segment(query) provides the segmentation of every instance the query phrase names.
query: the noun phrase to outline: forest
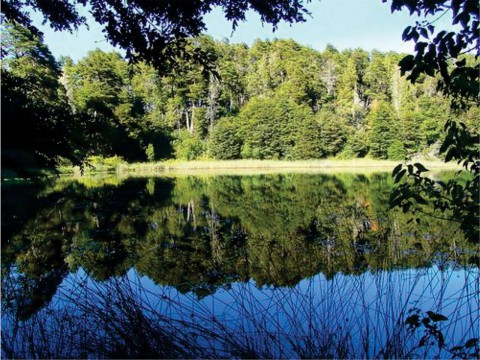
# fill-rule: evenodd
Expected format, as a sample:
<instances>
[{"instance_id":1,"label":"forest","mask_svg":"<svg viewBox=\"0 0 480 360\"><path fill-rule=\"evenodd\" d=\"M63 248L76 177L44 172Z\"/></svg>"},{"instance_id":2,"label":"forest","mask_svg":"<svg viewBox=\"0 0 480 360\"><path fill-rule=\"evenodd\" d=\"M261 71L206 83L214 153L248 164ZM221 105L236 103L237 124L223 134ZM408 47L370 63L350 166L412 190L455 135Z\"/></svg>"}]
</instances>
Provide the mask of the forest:
<instances>
[{"instance_id":1,"label":"forest","mask_svg":"<svg viewBox=\"0 0 480 360\"><path fill-rule=\"evenodd\" d=\"M183 57L176 59L178 66L163 74L144 62L127 62L119 53L96 50L77 62L68 57L56 59L39 37L20 25L6 24L2 60L2 116L10 136L2 138L2 161L5 168L67 165L78 164L88 157L115 157L129 162L154 161L172 158L185 160L204 159L287 159L349 158L363 157L399 160L415 157L436 158L444 136L443 129L447 120L453 118L474 129L480 127L479 107L462 110L451 108L449 100L437 86L438 78L421 75L414 84L401 76L399 62L406 54L352 49L340 51L329 45L321 52L290 40L256 40L251 47L244 44L231 44L226 40L218 41L203 35L189 39ZM199 47L209 59L209 68L194 60ZM474 56L464 55L460 59L473 64Z\"/></svg>"}]
</instances>

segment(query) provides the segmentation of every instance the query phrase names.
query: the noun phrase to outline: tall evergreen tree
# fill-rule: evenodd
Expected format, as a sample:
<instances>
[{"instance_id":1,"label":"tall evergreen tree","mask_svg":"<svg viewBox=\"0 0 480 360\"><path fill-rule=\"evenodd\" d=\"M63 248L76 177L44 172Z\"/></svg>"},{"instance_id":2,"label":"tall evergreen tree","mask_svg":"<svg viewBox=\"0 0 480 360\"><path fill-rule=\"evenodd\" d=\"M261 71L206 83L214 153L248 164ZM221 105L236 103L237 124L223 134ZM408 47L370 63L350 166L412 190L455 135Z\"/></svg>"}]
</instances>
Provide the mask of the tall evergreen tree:
<instances>
[{"instance_id":1,"label":"tall evergreen tree","mask_svg":"<svg viewBox=\"0 0 480 360\"><path fill-rule=\"evenodd\" d=\"M380 101L372 104L372 110L368 118L370 129L369 143L371 155L376 158L384 159L388 158L388 150L394 138L393 133L396 129L395 124L395 119L393 111L390 105L386 102Z\"/></svg>"}]
</instances>

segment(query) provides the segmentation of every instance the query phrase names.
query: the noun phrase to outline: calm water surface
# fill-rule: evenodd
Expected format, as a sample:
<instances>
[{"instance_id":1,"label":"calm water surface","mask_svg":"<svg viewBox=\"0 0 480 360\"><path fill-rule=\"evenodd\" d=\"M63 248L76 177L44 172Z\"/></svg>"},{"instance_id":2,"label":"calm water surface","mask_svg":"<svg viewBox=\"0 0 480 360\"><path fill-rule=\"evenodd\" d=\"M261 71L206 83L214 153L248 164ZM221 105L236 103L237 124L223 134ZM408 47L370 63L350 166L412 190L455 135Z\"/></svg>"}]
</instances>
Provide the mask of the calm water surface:
<instances>
[{"instance_id":1,"label":"calm water surface","mask_svg":"<svg viewBox=\"0 0 480 360\"><path fill-rule=\"evenodd\" d=\"M320 175L290 174L243 176L165 176L153 178L121 178L113 176L53 179L43 183L2 183L2 357L81 358L109 357L174 358L248 357L286 358L431 357L475 356L478 347L479 327L479 294L478 245L469 244L454 224L429 217L419 217L420 223L396 211L388 211L388 196L393 185L389 173Z\"/></svg>"}]
</instances>

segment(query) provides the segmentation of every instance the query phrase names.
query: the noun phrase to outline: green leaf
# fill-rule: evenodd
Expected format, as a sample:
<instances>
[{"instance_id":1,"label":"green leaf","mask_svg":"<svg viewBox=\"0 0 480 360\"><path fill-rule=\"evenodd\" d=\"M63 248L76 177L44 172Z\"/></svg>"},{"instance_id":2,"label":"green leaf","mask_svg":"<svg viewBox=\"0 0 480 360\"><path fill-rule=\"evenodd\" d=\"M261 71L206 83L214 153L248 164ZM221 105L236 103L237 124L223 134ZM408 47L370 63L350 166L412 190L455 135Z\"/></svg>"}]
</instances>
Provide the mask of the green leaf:
<instances>
[{"instance_id":1,"label":"green leaf","mask_svg":"<svg viewBox=\"0 0 480 360\"><path fill-rule=\"evenodd\" d=\"M445 157L445 162L449 162L454 157L455 153L455 149L451 148L453 149L450 149L447 153Z\"/></svg>"},{"instance_id":2,"label":"green leaf","mask_svg":"<svg viewBox=\"0 0 480 360\"><path fill-rule=\"evenodd\" d=\"M424 167L421 163L415 163L414 166L419 170L416 172L420 173L429 171L428 169Z\"/></svg>"},{"instance_id":3,"label":"green leaf","mask_svg":"<svg viewBox=\"0 0 480 360\"><path fill-rule=\"evenodd\" d=\"M406 173L406 169L404 169L398 173L395 178L394 183L398 183L404 175Z\"/></svg>"},{"instance_id":4,"label":"green leaf","mask_svg":"<svg viewBox=\"0 0 480 360\"><path fill-rule=\"evenodd\" d=\"M392 173L392 177L396 177L394 176L401 170L402 166L402 164L397 165L393 170Z\"/></svg>"},{"instance_id":5,"label":"green leaf","mask_svg":"<svg viewBox=\"0 0 480 360\"><path fill-rule=\"evenodd\" d=\"M412 196L415 200L416 202L420 204L427 205L428 203L423 197L418 194L414 194L416 193L412 194Z\"/></svg>"},{"instance_id":6,"label":"green leaf","mask_svg":"<svg viewBox=\"0 0 480 360\"><path fill-rule=\"evenodd\" d=\"M399 63L400 68L405 71L407 71L411 70L415 63L413 55L408 55L402 59Z\"/></svg>"},{"instance_id":7,"label":"green leaf","mask_svg":"<svg viewBox=\"0 0 480 360\"><path fill-rule=\"evenodd\" d=\"M443 315L436 313L435 313L431 311L427 311L427 314L432 321L436 322L441 321L445 321L449 319Z\"/></svg>"}]
</instances>

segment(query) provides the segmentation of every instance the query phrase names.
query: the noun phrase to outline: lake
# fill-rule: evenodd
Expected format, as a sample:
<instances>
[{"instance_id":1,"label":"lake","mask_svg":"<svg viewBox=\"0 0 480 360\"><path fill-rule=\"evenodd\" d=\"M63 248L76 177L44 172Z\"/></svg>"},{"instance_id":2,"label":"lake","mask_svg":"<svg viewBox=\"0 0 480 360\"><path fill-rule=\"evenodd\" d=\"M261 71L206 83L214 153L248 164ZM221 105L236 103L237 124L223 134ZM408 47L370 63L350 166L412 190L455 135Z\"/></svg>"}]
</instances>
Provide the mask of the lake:
<instances>
[{"instance_id":1,"label":"lake","mask_svg":"<svg viewBox=\"0 0 480 360\"><path fill-rule=\"evenodd\" d=\"M2 357L21 358L338 358L478 357L479 317L479 245L468 243L455 223L423 215L412 221L411 215L389 210L388 197L394 185L389 173L380 173L216 175L167 175L145 178L108 175L76 178L60 177L41 182L11 181L2 183Z\"/></svg>"}]
</instances>

